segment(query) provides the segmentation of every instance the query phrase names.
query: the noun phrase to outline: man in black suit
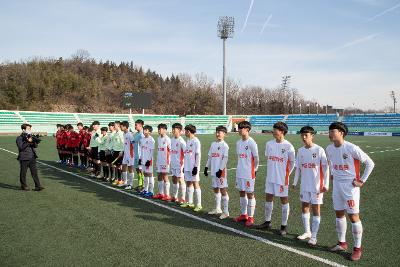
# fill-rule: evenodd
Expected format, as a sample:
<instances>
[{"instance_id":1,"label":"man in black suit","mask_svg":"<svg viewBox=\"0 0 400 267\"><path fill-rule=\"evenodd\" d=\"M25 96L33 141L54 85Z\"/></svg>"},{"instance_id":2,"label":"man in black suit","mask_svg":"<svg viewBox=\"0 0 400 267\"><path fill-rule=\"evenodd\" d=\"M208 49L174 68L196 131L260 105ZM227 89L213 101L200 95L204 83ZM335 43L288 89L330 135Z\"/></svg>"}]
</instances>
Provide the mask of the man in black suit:
<instances>
[{"instance_id":1,"label":"man in black suit","mask_svg":"<svg viewBox=\"0 0 400 267\"><path fill-rule=\"evenodd\" d=\"M18 158L20 165L20 176L21 190L28 191L30 190L26 182L26 174L29 167L33 179L35 184L35 191L41 191L45 188L41 186L37 171L36 162L37 155L36 150L38 143L33 138L31 132L31 125L25 123L21 125L22 132L20 136L17 137L16 142L19 151Z\"/></svg>"}]
</instances>

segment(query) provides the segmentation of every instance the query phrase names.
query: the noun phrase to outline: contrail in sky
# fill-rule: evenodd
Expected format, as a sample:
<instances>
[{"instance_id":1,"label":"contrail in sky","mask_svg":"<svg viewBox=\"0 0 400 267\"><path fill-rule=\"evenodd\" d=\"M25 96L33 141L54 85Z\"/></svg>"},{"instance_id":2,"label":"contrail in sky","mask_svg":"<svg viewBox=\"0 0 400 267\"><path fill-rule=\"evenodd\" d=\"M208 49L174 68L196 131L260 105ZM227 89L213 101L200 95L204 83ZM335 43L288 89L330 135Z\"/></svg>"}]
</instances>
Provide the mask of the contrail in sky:
<instances>
[{"instance_id":1,"label":"contrail in sky","mask_svg":"<svg viewBox=\"0 0 400 267\"><path fill-rule=\"evenodd\" d=\"M267 18L263 25L263 26L260 32L260 35L263 33L268 24L272 18L272 14L270 14Z\"/></svg>"},{"instance_id":2,"label":"contrail in sky","mask_svg":"<svg viewBox=\"0 0 400 267\"><path fill-rule=\"evenodd\" d=\"M243 34L243 32L245 29L247 25L248 20L250 13L251 13L254 2L254 0L251 0L250 4L245 20L244 24L241 31Z\"/></svg>"},{"instance_id":3,"label":"contrail in sky","mask_svg":"<svg viewBox=\"0 0 400 267\"><path fill-rule=\"evenodd\" d=\"M380 13L379 13L372 17L367 20L366 21L366 22L370 22L373 21L382 16L400 7L400 2L398 3L392 7L385 10Z\"/></svg>"}]
</instances>

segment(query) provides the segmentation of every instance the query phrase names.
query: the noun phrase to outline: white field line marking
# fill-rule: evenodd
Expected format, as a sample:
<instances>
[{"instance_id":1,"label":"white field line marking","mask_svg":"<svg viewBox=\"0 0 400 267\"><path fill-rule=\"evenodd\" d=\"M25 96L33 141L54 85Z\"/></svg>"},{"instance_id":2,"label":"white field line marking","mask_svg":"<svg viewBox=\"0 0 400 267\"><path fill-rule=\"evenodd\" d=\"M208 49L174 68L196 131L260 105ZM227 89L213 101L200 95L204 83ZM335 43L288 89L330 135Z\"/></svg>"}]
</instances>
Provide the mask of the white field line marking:
<instances>
[{"instance_id":1,"label":"white field line marking","mask_svg":"<svg viewBox=\"0 0 400 267\"><path fill-rule=\"evenodd\" d=\"M345 266L330 260L316 256L312 254L293 248L289 246L273 242L267 239L254 235L247 233L243 231L208 220L204 218L198 217L179 209L173 208L146 198L141 197L136 195L107 185L93 180L82 176L78 174L64 170L42 162L40 161L36 161L40 164L51 168L59 171L65 173L72 175L93 183L97 184L101 186L129 196L146 202L168 210L182 215L187 217L222 229L249 238L253 239L272 246L291 252L310 259L332 266L338 266L342 267ZM16 153L0 147L0 150L16 155L18 154Z\"/></svg>"}]
</instances>

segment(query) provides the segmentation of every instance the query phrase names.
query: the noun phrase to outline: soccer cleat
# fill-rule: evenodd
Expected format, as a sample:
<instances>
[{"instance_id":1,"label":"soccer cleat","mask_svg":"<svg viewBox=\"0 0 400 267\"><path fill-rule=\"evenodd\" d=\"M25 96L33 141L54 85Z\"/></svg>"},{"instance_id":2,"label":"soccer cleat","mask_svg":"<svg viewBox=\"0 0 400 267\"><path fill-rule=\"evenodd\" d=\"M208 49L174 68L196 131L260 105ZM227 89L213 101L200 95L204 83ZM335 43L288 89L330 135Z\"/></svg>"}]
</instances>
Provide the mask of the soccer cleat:
<instances>
[{"instance_id":1,"label":"soccer cleat","mask_svg":"<svg viewBox=\"0 0 400 267\"><path fill-rule=\"evenodd\" d=\"M110 178L108 177L104 179L106 180L104 181L109 182L110 180Z\"/></svg>"},{"instance_id":2,"label":"soccer cleat","mask_svg":"<svg viewBox=\"0 0 400 267\"><path fill-rule=\"evenodd\" d=\"M178 198L176 201L176 203L181 204L185 203L186 202L185 199L181 198Z\"/></svg>"},{"instance_id":3,"label":"soccer cleat","mask_svg":"<svg viewBox=\"0 0 400 267\"><path fill-rule=\"evenodd\" d=\"M95 174L94 173L90 173L90 177L95 177Z\"/></svg>"},{"instance_id":4,"label":"soccer cleat","mask_svg":"<svg viewBox=\"0 0 400 267\"><path fill-rule=\"evenodd\" d=\"M215 209L213 210L208 212L209 215L218 215L222 213L222 210L220 209Z\"/></svg>"},{"instance_id":5,"label":"soccer cleat","mask_svg":"<svg viewBox=\"0 0 400 267\"><path fill-rule=\"evenodd\" d=\"M312 238L311 237L311 233L309 232L305 232L307 233L303 233L302 235L297 236L297 239L300 240L304 240Z\"/></svg>"},{"instance_id":6,"label":"soccer cleat","mask_svg":"<svg viewBox=\"0 0 400 267\"><path fill-rule=\"evenodd\" d=\"M245 223L245 227L252 227L254 224L254 218L252 217L248 217L247 221Z\"/></svg>"},{"instance_id":7,"label":"soccer cleat","mask_svg":"<svg viewBox=\"0 0 400 267\"><path fill-rule=\"evenodd\" d=\"M222 213L219 218L220 219L222 220L225 219L229 218L229 213Z\"/></svg>"},{"instance_id":8,"label":"soccer cleat","mask_svg":"<svg viewBox=\"0 0 400 267\"><path fill-rule=\"evenodd\" d=\"M310 238L307 243L308 243L308 245L313 247L317 245L317 239L315 238Z\"/></svg>"},{"instance_id":9,"label":"soccer cleat","mask_svg":"<svg viewBox=\"0 0 400 267\"><path fill-rule=\"evenodd\" d=\"M348 242L338 242L337 244L329 249L332 252L337 252L346 251L348 246L347 243Z\"/></svg>"},{"instance_id":10,"label":"soccer cleat","mask_svg":"<svg viewBox=\"0 0 400 267\"><path fill-rule=\"evenodd\" d=\"M287 230L287 226L281 225L281 230L280 228L279 234L282 236L286 236L288 231Z\"/></svg>"},{"instance_id":11,"label":"soccer cleat","mask_svg":"<svg viewBox=\"0 0 400 267\"><path fill-rule=\"evenodd\" d=\"M248 220L248 216L247 214L243 214L233 219L235 222L246 222Z\"/></svg>"},{"instance_id":12,"label":"soccer cleat","mask_svg":"<svg viewBox=\"0 0 400 267\"><path fill-rule=\"evenodd\" d=\"M195 209L194 207L194 212L200 212L202 210L202 206L198 205L196 205Z\"/></svg>"},{"instance_id":13,"label":"soccer cleat","mask_svg":"<svg viewBox=\"0 0 400 267\"><path fill-rule=\"evenodd\" d=\"M356 248L356 246L353 250L353 252L350 258L352 261L356 261L360 260L362 252L362 248Z\"/></svg>"},{"instance_id":14,"label":"soccer cleat","mask_svg":"<svg viewBox=\"0 0 400 267\"><path fill-rule=\"evenodd\" d=\"M143 195L145 198L153 198L153 196L154 196L152 192L148 192L147 194Z\"/></svg>"},{"instance_id":15,"label":"soccer cleat","mask_svg":"<svg viewBox=\"0 0 400 267\"><path fill-rule=\"evenodd\" d=\"M116 186L117 185L119 181L118 180L114 180L112 183L112 185Z\"/></svg>"},{"instance_id":16,"label":"soccer cleat","mask_svg":"<svg viewBox=\"0 0 400 267\"><path fill-rule=\"evenodd\" d=\"M271 230L271 222L269 221L265 221L264 223L254 226L255 229L266 230Z\"/></svg>"},{"instance_id":17,"label":"soccer cleat","mask_svg":"<svg viewBox=\"0 0 400 267\"><path fill-rule=\"evenodd\" d=\"M171 202L177 202L177 198L173 197L171 198Z\"/></svg>"},{"instance_id":18,"label":"soccer cleat","mask_svg":"<svg viewBox=\"0 0 400 267\"><path fill-rule=\"evenodd\" d=\"M158 193L152 197L154 198L152 199L162 199L163 195L159 193Z\"/></svg>"},{"instance_id":19,"label":"soccer cleat","mask_svg":"<svg viewBox=\"0 0 400 267\"><path fill-rule=\"evenodd\" d=\"M123 182L122 183L119 182L117 186L118 187L125 187L128 185Z\"/></svg>"},{"instance_id":20,"label":"soccer cleat","mask_svg":"<svg viewBox=\"0 0 400 267\"><path fill-rule=\"evenodd\" d=\"M139 191L139 195L143 196L147 194L148 192L144 190L143 189L140 193Z\"/></svg>"},{"instance_id":21,"label":"soccer cleat","mask_svg":"<svg viewBox=\"0 0 400 267\"><path fill-rule=\"evenodd\" d=\"M123 189L127 190L131 190L134 188L130 185L127 186Z\"/></svg>"},{"instance_id":22,"label":"soccer cleat","mask_svg":"<svg viewBox=\"0 0 400 267\"><path fill-rule=\"evenodd\" d=\"M171 197L167 195L165 195L160 199L163 201L171 202L169 201L171 201Z\"/></svg>"},{"instance_id":23,"label":"soccer cleat","mask_svg":"<svg viewBox=\"0 0 400 267\"><path fill-rule=\"evenodd\" d=\"M194 208L194 204L184 203L180 205L180 207L185 208Z\"/></svg>"}]
</instances>

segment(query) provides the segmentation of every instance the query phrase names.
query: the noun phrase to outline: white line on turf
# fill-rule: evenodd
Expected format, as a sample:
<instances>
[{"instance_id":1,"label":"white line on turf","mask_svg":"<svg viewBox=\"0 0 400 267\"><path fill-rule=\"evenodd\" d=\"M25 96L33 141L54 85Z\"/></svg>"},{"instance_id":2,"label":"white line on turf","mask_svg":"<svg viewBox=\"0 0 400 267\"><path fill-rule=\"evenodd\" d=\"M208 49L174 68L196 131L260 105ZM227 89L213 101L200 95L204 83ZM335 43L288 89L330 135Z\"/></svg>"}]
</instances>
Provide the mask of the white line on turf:
<instances>
[{"instance_id":1,"label":"white line on turf","mask_svg":"<svg viewBox=\"0 0 400 267\"><path fill-rule=\"evenodd\" d=\"M342 267L345 266L330 260L316 256L312 254L296 249L286 245L280 244L258 236L250 234L240 230L205 219L186 212L182 210L174 208L152 200L115 188L89 178L84 177L80 175L45 163L40 161L36 161L40 164L70 175L77 177L115 191L160 207L179 214L187 217L222 229L228 231L253 239L272 246L291 252L305 257L328 265L333 266L338 266ZM0 147L0 150L16 155L17 153Z\"/></svg>"}]
</instances>

